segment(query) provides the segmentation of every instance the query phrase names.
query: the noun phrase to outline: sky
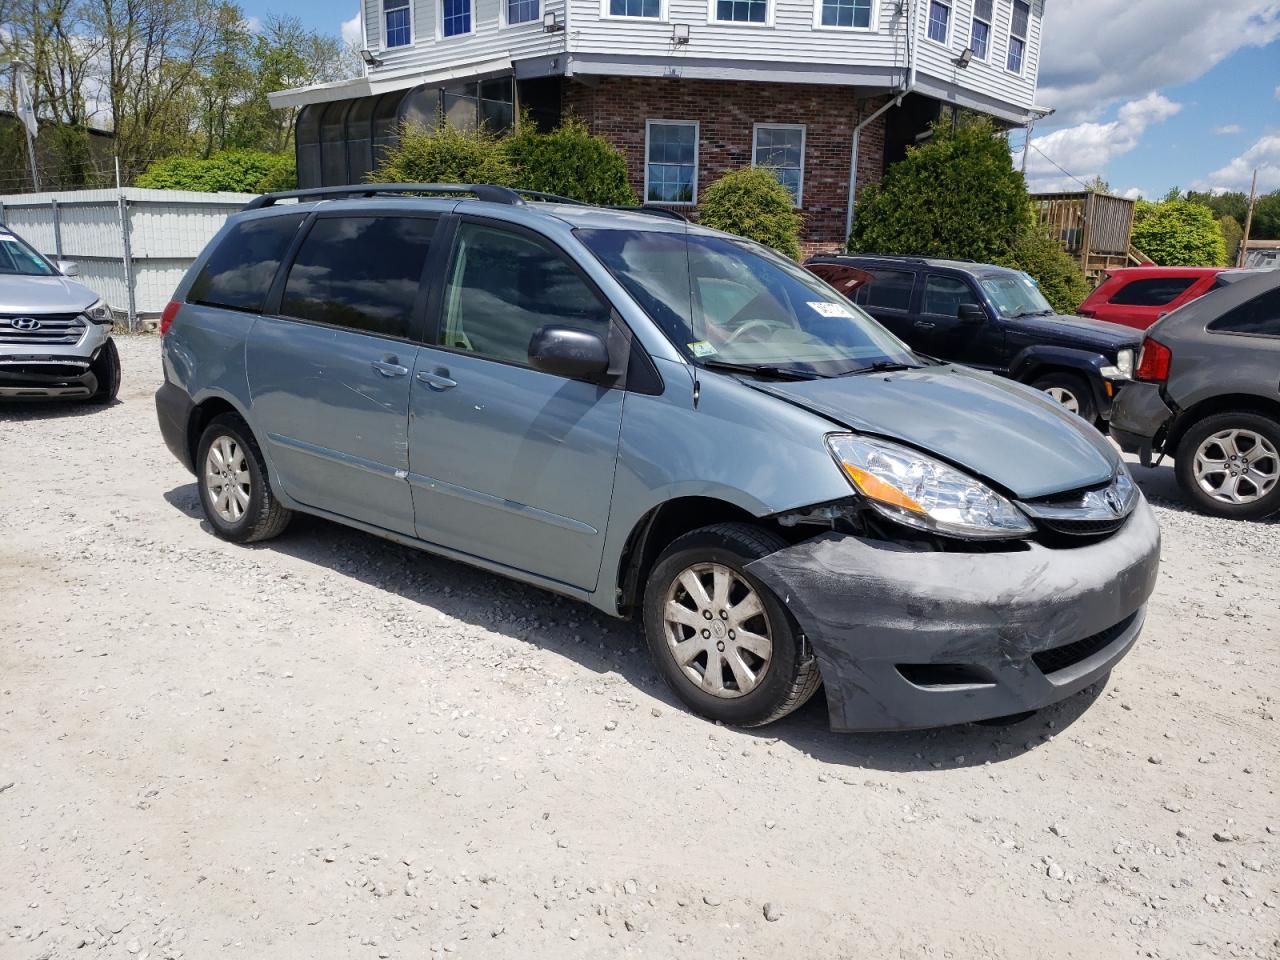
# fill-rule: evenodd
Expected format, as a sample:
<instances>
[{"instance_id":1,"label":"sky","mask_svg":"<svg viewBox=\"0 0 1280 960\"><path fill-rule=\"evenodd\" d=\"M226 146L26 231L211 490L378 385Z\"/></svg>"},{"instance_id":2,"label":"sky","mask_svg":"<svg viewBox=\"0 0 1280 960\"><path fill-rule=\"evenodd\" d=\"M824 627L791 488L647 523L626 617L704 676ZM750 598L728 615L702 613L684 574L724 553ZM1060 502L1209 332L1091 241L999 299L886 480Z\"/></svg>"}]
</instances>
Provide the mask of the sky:
<instances>
[{"instance_id":1,"label":"sky","mask_svg":"<svg viewBox=\"0 0 1280 960\"><path fill-rule=\"evenodd\" d=\"M1036 125L1026 163L1030 187L1039 191L1073 190L1098 175L1117 193L1159 199L1169 188L1248 191L1253 169L1258 168L1260 192L1280 189L1280 0L1046 0L1038 103L1056 112ZM247 15L260 18L272 12L295 14L311 27L358 40L358 4L345 0L310 0L305 4L275 0L242 0ZM1015 131L1010 140L1019 162L1025 136Z\"/></svg>"}]
</instances>

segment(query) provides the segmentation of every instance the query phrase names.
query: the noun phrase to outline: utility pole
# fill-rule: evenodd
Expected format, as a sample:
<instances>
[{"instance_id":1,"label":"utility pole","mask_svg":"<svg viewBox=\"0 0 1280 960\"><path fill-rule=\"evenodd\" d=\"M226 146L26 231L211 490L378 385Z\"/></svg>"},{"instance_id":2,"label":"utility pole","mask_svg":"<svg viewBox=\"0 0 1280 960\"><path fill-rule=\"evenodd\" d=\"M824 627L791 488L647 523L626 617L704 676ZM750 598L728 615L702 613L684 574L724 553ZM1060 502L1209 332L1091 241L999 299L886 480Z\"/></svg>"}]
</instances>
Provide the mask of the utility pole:
<instances>
[{"instance_id":1,"label":"utility pole","mask_svg":"<svg viewBox=\"0 0 1280 960\"><path fill-rule=\"evenodd\" d=\"M1247 251L1256 199L1257 169L1255 168L1253 175L1248 209L1241 242L1237 257L1237 267L1244 267L1246 263Z\"/></svg>"}]
</instances>

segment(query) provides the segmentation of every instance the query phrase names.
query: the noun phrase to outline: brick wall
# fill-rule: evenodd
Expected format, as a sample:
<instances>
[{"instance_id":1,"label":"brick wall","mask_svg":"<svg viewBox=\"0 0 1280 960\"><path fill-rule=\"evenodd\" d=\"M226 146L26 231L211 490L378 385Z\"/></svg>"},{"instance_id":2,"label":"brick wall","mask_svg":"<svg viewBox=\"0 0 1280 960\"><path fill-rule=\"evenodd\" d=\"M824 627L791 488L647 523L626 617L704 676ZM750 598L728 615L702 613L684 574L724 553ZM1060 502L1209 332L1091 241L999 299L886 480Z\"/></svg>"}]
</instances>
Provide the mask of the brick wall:
<instances>
[{"instance_id":1,"label":"brick wall","mask_svg":"<svg viewBox=\"0 0 1280 960\"><path fill-rule=\"evenodd\" d=\"M639 78L603 78L590 84L569 80L564 85L564 111L582 118L593 132L602 135L626 154L630 179L638 195L643 195L645 122L650 119L699 120L700 124L698 195L725 171L751 163L754 123L804 123L806 127L802 211L806 219L802 237L806 253L844 245L852 131L859 120L881 106L883 98L859 99L856 87L762 83L758 82ZM883 173L884 121L882 116L862 131L859 155L859 186L879 181Z\"/></svg>"}]
</instances>

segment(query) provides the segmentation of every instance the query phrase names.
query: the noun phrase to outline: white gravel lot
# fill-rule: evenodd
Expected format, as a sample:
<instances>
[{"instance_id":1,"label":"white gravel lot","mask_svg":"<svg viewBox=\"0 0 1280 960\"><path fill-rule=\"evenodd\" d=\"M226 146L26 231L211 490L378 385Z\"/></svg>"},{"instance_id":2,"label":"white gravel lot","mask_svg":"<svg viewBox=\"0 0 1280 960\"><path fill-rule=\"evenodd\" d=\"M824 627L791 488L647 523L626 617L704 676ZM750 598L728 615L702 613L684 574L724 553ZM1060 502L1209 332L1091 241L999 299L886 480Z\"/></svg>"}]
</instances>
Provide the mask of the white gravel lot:
<instances>
[{"instance_id":1,"label":"white gravel lot","mask_svg":"<svg viewBox=\"0 0 1280 960\"><path fill-rule=\"evenodd\" d=\"M1280 703L1280 527L1205 519L1158 495L1173 491L1169 467L1136 473L1155 501L1165 537L1162 574L1144 636L1107 685L1009 728L960 727L921 734L831 735L820 696L792 718L757 732L716 727L679 709L649 666L636 625L607 619L587 607L329 523L301 518L277 541L245 548L217 540L200 518L193 481L162 446L151 397L161 378L155 338L121 338L125 388L112 408L12 406L0 412L0 958L349 957L971 958L1280 956Z\"/></svg>"}]
</instances>

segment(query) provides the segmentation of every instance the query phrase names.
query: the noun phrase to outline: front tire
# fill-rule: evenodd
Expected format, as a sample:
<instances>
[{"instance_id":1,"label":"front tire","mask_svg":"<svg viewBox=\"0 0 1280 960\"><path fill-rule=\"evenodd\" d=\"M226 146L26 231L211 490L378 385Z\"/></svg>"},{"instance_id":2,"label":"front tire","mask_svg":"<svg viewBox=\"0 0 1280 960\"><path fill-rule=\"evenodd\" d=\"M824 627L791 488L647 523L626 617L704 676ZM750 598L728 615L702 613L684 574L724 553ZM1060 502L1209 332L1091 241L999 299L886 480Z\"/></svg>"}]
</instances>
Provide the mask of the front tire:
<instances>
[{"instance_id":1,"label":"front tire","mask_svg":"<svg viewBox=\"0 0 1280 960\"><path fill-rule=\"evenodd\" d=\"M221 538L238 543L261 541L277 536L289 523L292 513L277 500L269 486L266 466L259 448L248 427L238 415L227 413L213 418L203 432L197 448L197 482L202 508L215 533Z\"/></svg>"},{"instance_id":2,"label":"front tire","mask_svg":"<svg viewBox=\"0 0 1280 960\"><path fill-rule=\"evenodd\" d=\"M746 571L746 565L789 545L773 532L744 523L724 523L695 530L676 539L659 557L648 577L643 604L644 628L653 662L674 693L691 709L709 719L737 726L758 726L772 722L799 708L814 694L821 680L816 660L804 647L798 626L773 592Z\"/></svg>"},{"instance_id":3,"label":"front tire","mask_svg":"<svg viewBox=\"0 0 1280 960\"><path fill-rule=\"evenodd\" d=\"M97 389L86 399L87 403L102 405L110 403L116 399L121 384L121 368L118 352L113 339L108 338L97 357L91 364L90 369L97 379Z\"/></svg>"},{"instance_id":4,"label":"front tire","mask_svg":"<svg viewBox=\"0 0 1280 960\"><path fill-rule=\"evenodd\" d=\"M1187 499L1200 511L1219 517L1246 520L1260 520L1280 511L1280 423L1259 414L1241 411L1230 411L1209 416L1191 426L1182 436L1175 454L1174 472L1179 485Z\"/></svg>"},{"instance_id":5,"label":"front tire","mask_svg":"<svg viewBox=\"0 0 1280 960\"><path fill-rule=\"evenodd\" d=\"M1097 411L1093 395L1088 383L1080 376L1064 372L1054 371L1037 378L1030 384L1035 388L1043 391L1063 406L1090 423L1097 421Z\"/></svg>"}]
</instances>

